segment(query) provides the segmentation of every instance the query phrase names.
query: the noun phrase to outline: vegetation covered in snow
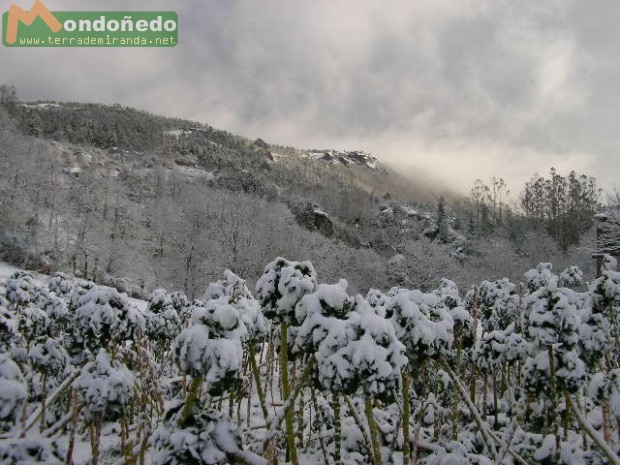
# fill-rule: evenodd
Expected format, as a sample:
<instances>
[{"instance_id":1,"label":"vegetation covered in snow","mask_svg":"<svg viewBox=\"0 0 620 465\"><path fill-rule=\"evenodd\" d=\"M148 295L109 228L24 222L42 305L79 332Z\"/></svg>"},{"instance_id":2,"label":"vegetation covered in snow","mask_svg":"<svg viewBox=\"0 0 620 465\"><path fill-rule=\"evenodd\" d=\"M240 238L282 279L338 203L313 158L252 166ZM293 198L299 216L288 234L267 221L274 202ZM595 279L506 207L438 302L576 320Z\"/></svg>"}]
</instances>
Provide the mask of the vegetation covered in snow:
<instances>
[{"instance_id":1,"label":"vegetation covered in snow","mask_svg":"<svg viewBox=\"0 0 620 465\"><path fill-rule=\"evenodd\" d=\"M581 271L573 266L557 274L548 262L525 273L522 283L486 280L463 295L452 281L443 278L430 292L395 287L386 292L371 290L366 296L349 294L347 280L322 285L312 263L277 258L266 266L254 292L236 275L228 270L222 280L210 284L201 298L190 302L183 294L157 289L142 308L116 290L59 273L45 280L18 270L0 282L0 462L8 464L247 464L430 464L620 463L620 338L620 275L609 260L601 277L584 285Z\"/></svg>"}]
</instances>

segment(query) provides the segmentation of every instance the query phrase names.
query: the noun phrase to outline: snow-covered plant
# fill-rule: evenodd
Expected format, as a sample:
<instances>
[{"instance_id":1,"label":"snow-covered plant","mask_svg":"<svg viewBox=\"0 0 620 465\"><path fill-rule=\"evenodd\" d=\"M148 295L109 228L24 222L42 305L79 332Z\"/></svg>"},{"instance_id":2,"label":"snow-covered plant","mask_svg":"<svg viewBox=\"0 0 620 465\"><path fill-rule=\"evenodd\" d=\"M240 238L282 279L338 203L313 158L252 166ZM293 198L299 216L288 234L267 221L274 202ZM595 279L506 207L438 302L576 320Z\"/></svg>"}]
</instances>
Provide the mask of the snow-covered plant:
<instances>
[{"instance_id":1,"label":"snow-covered plant","mask_svg":"<svg viewBox=\"0 0 620 465\"><path fill-rule=\"evenodd\" d=\"M222 297L228 297L231 303L244 298L249 299L253 299L253 296L247 285L247 282L229 270L225 270L224 274L225 279L210 284L204 294L202 300L205 301L218 299Z\"/></svg>"},{"instance_id":2,"label":"snow-covered plant","mask_svg":"<svg viewBox=\"0 0 620 465\"><path fill-rule=\"evenodd\" d=\"M505 338L504 346L502 352L503 361L508 364L513 364L516 362L523 362L528 355L530 347L528 342L521 333L517 332L514 325L511 325L503 331Z\"/></svg>"},{"instance_id":3,"label":"snow-covered plant","mask_svg":"<svg viewBox=\"0 0 620 465\"><path fill-rule=\"evenodd\" d=\"M583 283L583 272L576 266L570 266L561 273L559 277L559 286L569 288L573 288L581 286Z\"/></svg>"},{"instance_id":4,"label":"snow-covered plant","mask_svg":"<svg viewBox=\"0 0 620 465\"><path fill-rule=\"evenodd\" d=\"M254 297L248 287L246 281L227 269L224 274L225 278L209 285L203 296L205 305L194 308L192 320L194 324L205 324L209 329L212 337L221 337L240 340L247 351L248 359L258 394L259 402L264 418L268 419L268 414L265 399L265 393L261 379L261 375L256 358L258 344L264 340L268 332L268 321L264 316L258 301Z\"/></svg>"},{"instance_id":5,"label":"snow-covered plant","mask_svg":"<svg viewBox=\"0 0 620 465\"><path fill-rule=\"evenodd\" d=\"M69 357L62 343L57 339L46 337L41 337L35 341L28 353L28 361L34 372L30 382L32 391L34 390L43 402L41 409L41 427L45 426L48 419L46 415L48 411L47 406L44 401L46 399L51 388L56 388L65 378L66 372L70 362ZM34 378L35 373L39 379Z\"/></svg>"},{"instance_id":6,"label":"snow-covered plant","mask_svg":"<svg viewBox=\"0 0 620 465\"><path fill-rule=\"evenodd\" d=\"M187 297L184 292L180 291L175 291L168 294L173 306L177 313L183 325L187 323L191 317L190 303Z\"/></svg>"},{"instance_id":7,"label":"snow-covered plant","mask_svg":"<svg viewBox=\"0 0 620 465\"><path fill-rule=\"evenodd\" d=\"M67 327L70 315L68 310L67 303L64 299L51 292L46 288L41 288L36 293L34 303L36 307L44 311L49 318L48 329L48 336L59 337Z\"/></svg>"},{"instance_id":8,"label":"snow-covered plant","mask_svg":"<svg viewBox=\"0 0 620 465\"><path fill-rule=\"evenodd\" d=\"M168 307L172 306L172 302L166 290L164 289L156 289L149 295L148 302L147 311L158 314L163 313Z\"/></svg>"},{"instance_id":9,"label":"snow-covered plant","mask_svg":"<svg viewBox=\"0 0 620 465\"><path fill-rule=\"evenodd\" d=\"M51 320L46 312L33 303L29 303L15 308L15 314L17 317L19 334L22 336L24 344L27 347L31 345L36 338L48 335L50 334Z\"/></svg>"},{"instance_id":10,"label":"snow-covered plant","mask_svg":"<svg viewBox=\"0 0 620 465\"><path fill-rule=\"evenodd\" d=\"M163 361L168 351L170 350L172 342L181 331L181 320L177 313L167 292L163 289L157 289L150 295L147 311L145 315L146 325L146 334L152 345L159 361Z\"/></svg>"},{"instance_id":11,"label":"snow-covered plant","mask_svg":"<svg viewBox=\"0 0 620 465\"><path fill-rule=\"evenodd\" d=\"M348 394L360 392L371 398L391 397L399 383L401 370L406 366L405 347L397 338L394 328L387 320L376 314L370 306L362 297L358 296L355 302L355 311L351 312L346 320L335 320L325 338L319 345L316 355L318 367L319 382L327 389Z\"/></svg>"},{"instance_id":12,"label":"snow-covered plant","mask_svg":"<svg viewBox=\"0 0 620 465\"><path fill-rule=\"evenodd\" d=\"M16 271L7 279L5 285L6 291L6 298L12 308L29 305L28 304L33 301L37 287L36 281L31 273L22 271Z\"/></svg>"},{"instance_id":13,"label":"snow-covered plant","mask_svg":"<svg viewBox=\"0 0 620 465\"><path fill-rule=\"evenodd\" d=\"M458 286L452 281L446 278L442 278L438 286L433 292L439 299L440 303L444 305L449 309L452 309L459 306L463 306L463 302L461 298L459 293Z\"/></svg>"},{"instance_id":14,"label":"snow-covered plant","mask_svg":"<svg viewBox=\"0 0 620 465\"><path fill-rule=\"evenodd\" d=\"M474 322L470 312L466 310L464 301L461 297L457 285L452 281L442 277L438 286L433 292L439 299L439 303L444 305L447 309L454 322L453 331L455 346L460 349L469 347L473 344L474 336Z\"/></svg>"},{"instance_id":15,"label":"snow-covered plant","mask_svg":"<svg viewBox=\"0 0 620 465\"><path fill-rule=\"evenodd\" d=\"M518 323L520 314L520 299L517 291L517 287L507 279L505 278L492 282L484 281L480 284L477 296L480 313L480 317L482 324L484 330L490 332L496 330L503 330L513 323Z\"/></svg>"},{"instance_id":16,"label":"snow-covered plant","mask_svg":"<svg viewBox=\"0 0 620 465\"><path fill-rule=\"evenodd\" d=\"M578 305L580 311L579 344L581 357L586 363L590 369L594 369L599 366L610 352L614 343L612 336L612 326L608 317L613 316L606 312L604 307L593 304L593 294L589 292L574 295L582 300Z\"/></svg>"},{"instance_id":17,"label":"snow-covered plant","mask_svg":"<svg viewBox=\"0 0 620 465\"><path fill-rule=\"evenodd\" d=\"M320 284L315 291L304 296L297 305L295 309L295 320L301 323L292 347L292 352L295 356L306 355L310 357L315 353L334 325L342 324L349 314L355 307L355 299L347 293L348 285L347 281L342 279L337 283L332 285L326 284ZM334 437L334 450L333 457L335 462L340 462L342 433L341 414L341 397L339 392L333 392L332 397L332 402Z\"/></svg>"},{"instance_id":18,"label":"snow-covered plant","mask_svg":"<svg viewBox=\"0 0 620 465\"><path fill-rule=\"evenodd\" d=\"M458 350L470 348L473 345L476 332L472 315L462 306L457 306L449 310L449 313L454 323L453 329L454 345Z\"/></svg>"},{"instance_id":19,"label":"snow-covered plant","mask_svg":"<svg viewBox=\"0 0 620 465\"><path fill-rule=\"evenodd\" d=\"M69 363L69 358L67 353L61 342L53 338L43 337L35 341L28 353L28 359L31 366L38 372L50 376L59 376L63 374Z\"/></svg>"},{"instance_id":20,"label":"snow-covered plant","mask_svg":"<svg viewBox=\"0 0 620 465\"><path fill-rule=\"evenodd\" d=\"M209 285L203 297L206 307L210 306L210 301L231 305L237 313L240 321L245 327L246 334L242 337L242 341L251 341L256 342L261 340L267 335L268 327L268 323L261 310L259 302L255 299L248 287L246 281L227 269L224 273L225 279Z\"/></svg>"},{"instance_id":21,"label":"snow-covered plant","mask_svg":"<svg viewBox=\"0 0 620 465\"><path fill-rule=\"evenodd\" d=\"M74 385L78 392L83 408L84 416L88 422L95 422L105 420L113 421L122 416L123 410L132 400L134 396L135 379L130 370L121 362L112 358L110 354L101 348L94 361L88 362L83 368L79 377Z\"/></svg>"},{"instance_id":22,"label":"snow-covered plant","mask_svg":"<svg viewBox=\"0 0 620 465\"><path fill-rule=\"evenodd\" d=\"M578 389L585 377L585 368L583 362L579 358L579 353L577 347L580 340L579 333L581 322L577 305L580 301L575 292L569 289L557 287L557 280L549 280L546 285L526 297L525 302L529 310L529 335L534 346L541 350L558 353L558 360L550 360L550 377L554 371L558 379L563 382L563 386L573 392Z\"/></svg>"},{"instance_id":23,"label":"snow-covered plant","mask_svg":"<svg viewBox=\"0 0 620 465\"><path fill-rule=\"evenodd\" d=\"M82 279L75 279L72 291L68 299L69 303L69 309L72 313L81 305L80 302L82 297L88 292L98 286L93 282Z\"/></svg>"},{"instance_id":24,"label":"snow-covered plant","mask_svg":"<svg viewBox=\"0 0 620 465\"><path fill-rule=\"evenodd\" d=\"M200 323L194 323L188 328L182 331L176 339L175 344L175 355L177 363L182 371L193 378L207 384L208 391L215 395L219 394L230 389L238 384L243 354L240 340L223 338L212 334L208 326Z\"/></svg>"},{"instance_id":25,"label":"snow-covered plant","mask_svg":"<svg viewBox=\"0 0 620 465\"><path fill-rule=\"evenodd\" d=\"M298 322L295 320L294 311L296 305L304 295L313 292L317 286L315 269L309 261L301 262L290 261L284 258L279 257L266 266L263 274L256 283L256 297L259 301L266 317L298 326Z\"/></svg>"},{"instance_id":26,"label":"snow-covered plant","mask_svg":"<svg viewBox=\"0 0 620 465\"><path fill-rule=\"evenodd\" d=\"M345 320L355 306L355 299L347 294L348 284L346 280L340 280L336 285L320 284L313 293L305 295L297 305L295 309L295 320L301 323L293 348L293 353L313 353L317 351L319 345L326 337L334 323L333 319Z\"/></svg>"},{"instance_id":27,"label":"snow-covered plant","mask_svg":"<svg viewBox=\"0 0 620 465\"><path fill-rule=\"evenodd\" d=\"M375 289L370 289L366 295L366 299L372 308L379 309L383 308L388 300L388 296L379 290Z\"/></svg>"},{"instance_id":28,"label":"snow-covered plant","mask_svg":"<svg viewBox=\"0 0 620 465\"><path fill-rule=\"evenodd\" d=\"M71 350L85 348L94 354L101 348L114 351L115 345L128 341L136 341L143 332L145 327L145 320L141 312L132 305L125 295L112 288L101 286L95 286L87 291L77 299L77 306L72 319L72 331Z\"/></svg>"},{"instance_id":29,"label":"snow-covered plant","mask_svg":"<svg viewBox=\"0 0 620 465\"><path fill-rule=\"evenodd\" d=\"M6 280L5 287L5 291L7 307L5 308L10 312L4 312L5 322L8 322L12 317L16 318L18 332L21 339L20 344L26 347L30 345L34 339L40 336L48 334L50 322L48 315L40 307L35 301L40 289L31 273L20 271L16 271Z\"/></svg>"},{"instance_id":30,"label":"snow-covered plant","mask_svg":"<svg viewBox=\"0 0 620 465\"><path fill-rule=\"evenodd\" d=\"M610 337L610 342L613 348L613 355L617 364L620 360L620 281L620 272L605 270L602 276L590 284L589 289L593 300L592 305L592 315L601 315L596 317L600 320L598 325L601 331L605 331L605 325L608 324L608 329Z\"/></svg>"},{"instance_id":31,"label":"snow-covered plant","mask_svg":"<svg viewBox=\"0 0 620 465\"><path fill-rule=\"evenodd\" d=\"M600 307L604 310L609 310L620 307L620 272L606 270L601 277L596 280L591 284L590 289L594 296L594 305Z\"/></svg>"},{"instance_id":32,"label":"snow-covered plant","mask_svg":"<svg viewBox=\"0 0 620 465\"><path fill-rule=\"evenodd\" d=\"M525 283L529 292L534 292L538 289L554 284L557 288L559 278L553 273L553 267L551 263L539 263L536 268L528 271L524 274Z\"/></svg>"},{"instance_id":33,"label":"snow-covered plant","mask_svg":"<svg viewBox=\"0 0 620 465\"><path fill-rule=\"evenodd\" d=\"M243 449L243 438L236 424L227 417L224 413L213 410L204 410L200 404L196 403L189 415L183 412L180 405L173 406L166 414L165 424L156 431L152 440L154 449L151 459L151 465L209 465L229 463L242 463L256 465L266 465L268 461Z\"/></svg>"},{"instance_id":34,"label":"snow-covered plant","mask_svg":"<svg viewBox=\"0 0 620 465\"><path fill-rule=\"evenodd\" d=\"M405 345L409 357L419 362L427 358L435 357L447 352L452 347L454 322L448 308L442 303L437 294L425 294L417 290L408 291L400 290L391 296L386 305L386 316L394 327L397 338Z\"/></svg>"},{"instance_id":35,"label":"snow-covered plant","mask_svg":"<svg viewBox=\"0 0 620 465\"><path fill-rule=\"evenodd\" d=\"M524 369L525 386L531 396L536 396L539 401L546 402L548 406L546 410L547 418L543 423L549 423L556 434L556 445L559 445L557 410L557 404L560 393L574 393L581 387L585 379L586 371L584 363L579 357L578 345L581 322L579 304L584 301L573 290L558 287L558 278L550 272L550 267L540 267L536 270L531 270L525 275L546 277L534 282L543 283L541 287L532 291L524 299L529 322L528 333L531 343L532 354L526 361ZM541 392L548 395L540 397Z\"/></svg>"},{"instance_id":36,"label":"snow-covered plant","mask_svg":"<svg viewBox=\"0 0 620 465\"><path fill-rule=\"evenodd\" d=\"M4 465L63 465L65 456L64 450L59 447L58 442L39 438L26 438L24 439L19 439L4 443L0 442L0 462Z\"/></svg>"},{"instance_id":37,"label":"snow-covered plant","mask_svg":"<svg viewBox=\"0 0 620 465\"><path fill-rule=\"evenodd\" d=\"M66 274L59 272L52 275L47 281L47 286L50 292L53 292L57 296L66 300L70 299L71 295L76 284L76 279Z\"/></svg>"},{"instance_id":38,"label":"snow-covered plant","mask_svg":"<svg viewBox=\"0 0 620 465\"><path fill-rule=\"evenodd\" d=\"M233 304L228 303L228 299L224 296L217 299L210 300L205 303L203 307L195 306L192 316L192 325L204 325L209 328L209 333L211 338L221 338L242 341L248 337L248 331L244 322L241 318L240 313Z\"/></svg>"},{"instance_id":39,"label":"snow-covered plant","mask_svg":"<svg viewBox=\"0 0 620 465\"><path fill-rule=\"evenodd\" d=\"M480 373L484 375L485 382L484 387L486 394L486 380L489 375L493 381L493 397L496 422L498 417L497 388L497 373L505 373L506 369L517 362L521 362L525 360L528 354L529 346L526 340L517 332L515 332L515 324L513 323L503 330L500 329L483 333L481 338L477 341L472 355L472 359Z\"/></svg>"},{"instance_id":40,"label":"snow-covered plant","mask_svg":"<svg viewBox=\"0 0 620 465\"><path fill-rule=\"evenodd\" d=\"M504 354L506 351L506 334L502 329L483 333L481 338L477 342L473 354L473 359L480 373L487 374L492 374L494 371L499 370L504 362Z\"/></svg>"},{"instance_id":41,"label":"snow-covered plant","mask_svg":"<svg viewBox=\"0 0 620 465\"><path fill-rule=\"evenodd\" d=\"M332 319L328 334L320 344L315 355L318 371L318 381L325 389L345 394L361 393L365 399L364 408L370 432L373 454L375 463L382 463L378 428L374 415L372 401L377 398L387 401L393 401L400 382L400 374L407 364L404 345L397 339L394 328L390 322L375 312L365 299L358 295L355 300L355 310L351 312L346 320Z\"/></svg>"},{"instance_id":42,"label":"snow-covered plant","mask_svg":"<svg viewBox=\"0 0 620 465\"><path fill-rule=\"evenodd\" d=\"M602 405L609 400L611 412L616 419L620 419L620 369L616 368L606 373L604 372L600 372L593 374L588 386L588 397L597 405Z\"/></svg>"},{"instance_id":43,"label":"snow-covered plant","mask_svg":"<svg viewBox=\"0 0 620 465\"><path fill-rule=\"evenodd\" d=\"M74 384L81 404L83 416L90 431L92 456L92 464L97 465L99 460L100 437L104 421L115 421L124 416L128 406L135 396L135 378L129 369L121 362L115 359L102 348L94 360L84 366L79 377Z\"/></svg>"},{"instance_id":44,"label":"snow-covered plant","mask_svg":"<svg viewBox=\"0 0 620 465\"><path fill-rule=\"evenodd\" d=\"M8 352L12 346L18 342L19 338L18 321L14 314L5 306L0 301L0 353Z\"/></svg>"},{"instance_id":45,"label":"snow-covered plant","mask_svg":"<svg viewBox=\"0 0 620 465\"><path fill-rule=\"evenodd\" d=\"M536 346L544 349L558 343L558 335L556 321L557 314L553 310L553 304L557 294L557 287L542 287L536 292L527 296L525 302L529 310L529 325L528 329L529 335L532 341Z\"/></svg>"},{"instance_id":46,"label":"snow-covered plant","mask_svg":"<svg viewBox=\"0 0 620 465\"><path fill-rule=\"evenodd\" d=\"M20 416L23 405L27 397L27 392L22 373L18 365L6 354L0 354L0 430L7 431L13 427Z\"/></svg>"},{"instance_id":47,"label":"snow-covered plant","mask_svg":"<svg viewBox=\"0 0 620 465\"><path fill-rule=\"evenodd\" d=\"M462 302L455 284L448 280L442 280L438 288L433 292L426 294L416 290L411 291L400 288L394 288L388 293L389 297L385 304L385 314L394 328L397 338L406 347L406 354L409 360L409 366L402 370L403 428L403 434L408 438L411 412L411 397L410 393L411 373L417 372L426 384L426 376L425 369L427 360L444 355L449 355L454 341L454 332L455 326L452 314L459 316L459 337L467 332L471 334L473 327L473 322L467 311L461 306ZM403 449L404 456L408 458L410 454L409 443L405 441Z\"/></svg>"},{"instance_id":48,"label":"snow-covered plant","mask_svg":"<svg viewBox=\"0 0 620 465\"><path fill-rule=\"evenodd\" d=\"M282 387L283 400L287 400L290 395L289 370L289 354L290 346L289 341L295 341L296 328L300 325L295 316L295 307L303 296L314 291L317 285L315 269L309 261L301 262L290 261L282 257L278 257L266 266L263 274L256 283L256 297L260 304L265 317L280 324L279 338L273 342L279 348L280 380ZM289 452L293 465L298 464L293 423L294 407L287 410L285 419ZM292 328L289 335L289 326Z\"/></svg>"}]
</instances>

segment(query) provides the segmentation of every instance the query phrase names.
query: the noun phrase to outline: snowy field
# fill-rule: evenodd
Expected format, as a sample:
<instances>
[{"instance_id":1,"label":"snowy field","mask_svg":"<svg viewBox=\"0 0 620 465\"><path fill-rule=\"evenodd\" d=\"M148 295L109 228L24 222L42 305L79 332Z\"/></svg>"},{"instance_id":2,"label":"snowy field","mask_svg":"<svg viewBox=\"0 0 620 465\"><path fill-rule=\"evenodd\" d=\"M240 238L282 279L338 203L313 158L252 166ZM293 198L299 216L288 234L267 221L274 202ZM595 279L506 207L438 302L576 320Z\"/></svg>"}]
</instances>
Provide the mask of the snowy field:
<instances>
[{"instance_id":1,"label":"snowy field","mask_svg":"<svg viewBox=\"0 0 620 465\"><path fill-rule=\"evenodd\" d=\"M321 285L312 264L278 259L267 265L254 290L229 270L221 281L210 284L200 299L190 302L182 292L154 291L147 302L132 300L113 289L59 273L50 277L21 271L5 264L0 264L0 463L13 465L40 464L272 464L434 464L619 463L620 397L619 341L620 275L610 263L600 279L584 284L581 271L574 266L556 274L549 263L528 271L519 285L506 280L486 281L462 294L453 282L444 278L432 292L394 288L385 293L373 289L365 296L349 296L347 280Z\"/></svg>"}]
</instances>

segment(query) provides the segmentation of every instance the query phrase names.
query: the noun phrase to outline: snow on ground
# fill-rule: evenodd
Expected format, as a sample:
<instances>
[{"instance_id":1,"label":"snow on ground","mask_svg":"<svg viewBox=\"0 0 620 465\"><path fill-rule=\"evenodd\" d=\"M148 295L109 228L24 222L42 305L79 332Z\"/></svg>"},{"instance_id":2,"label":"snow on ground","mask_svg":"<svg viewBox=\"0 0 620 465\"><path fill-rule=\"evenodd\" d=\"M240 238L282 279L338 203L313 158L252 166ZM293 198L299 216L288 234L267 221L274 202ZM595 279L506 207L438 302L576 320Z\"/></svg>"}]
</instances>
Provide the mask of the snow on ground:
<instances>
[{"instance_id":1,"label":"snow on ground","mask_svg":"<svg viewBox=\"0 0 620 465\"><path fill-rule=\"evenodd\" d=\"M18 268L12 265L2 262L0 262L0 279L4 279L11 275L13 273L18 270Z\"/></svg>"}]
</instances>

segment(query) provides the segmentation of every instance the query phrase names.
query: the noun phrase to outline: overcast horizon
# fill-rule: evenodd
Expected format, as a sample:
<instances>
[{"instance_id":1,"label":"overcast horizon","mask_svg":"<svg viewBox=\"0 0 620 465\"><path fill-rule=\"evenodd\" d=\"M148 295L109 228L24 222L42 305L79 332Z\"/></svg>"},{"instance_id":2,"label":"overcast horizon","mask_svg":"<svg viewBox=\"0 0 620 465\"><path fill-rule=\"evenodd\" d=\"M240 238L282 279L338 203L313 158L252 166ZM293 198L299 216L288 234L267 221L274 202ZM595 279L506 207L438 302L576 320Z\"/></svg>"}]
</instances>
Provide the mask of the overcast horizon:
<instances>
[{"instance_id":1,"label":"overcast horizon","mask_svg":"<svg viewBox=\"0 0 620 465\"><path fill-rule=\"evenodd\" d=\"M194 119L243 136L301 148L344 148L365 150L405 172L420 173L465 193L477 178L504 177L515 194L535 171L545 175L552 165L565 174L572 169L598 178L602 188L609 189L616 185L620 164L614 124L620 96L616 91L620 60L614 52L620 36L614 20L620 16L620 3L601 0L595 9L582 2L563 1L537 2L480 1L387 1L289 2L282 0L213 2L131 1L89 1L88 10L173 10L179 13L179 46L168 49L13 49L2 47L0 54L0 82L17 86L21 99L119 103L164 115ZM46 0L49 10L81 10L85 3L74 0ZM22 8L29 9L33 1L17 1ZM13 2L2 2L3 12Z\"/></svg>"}]
</instances>

